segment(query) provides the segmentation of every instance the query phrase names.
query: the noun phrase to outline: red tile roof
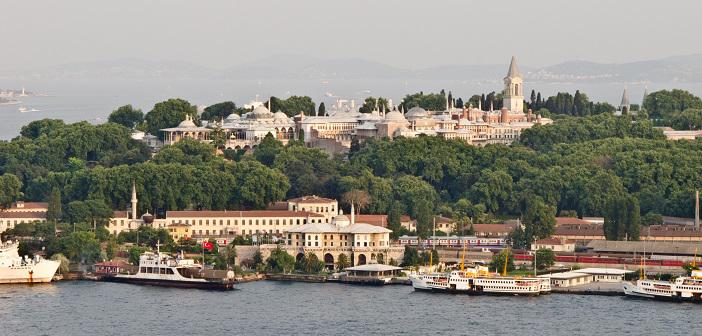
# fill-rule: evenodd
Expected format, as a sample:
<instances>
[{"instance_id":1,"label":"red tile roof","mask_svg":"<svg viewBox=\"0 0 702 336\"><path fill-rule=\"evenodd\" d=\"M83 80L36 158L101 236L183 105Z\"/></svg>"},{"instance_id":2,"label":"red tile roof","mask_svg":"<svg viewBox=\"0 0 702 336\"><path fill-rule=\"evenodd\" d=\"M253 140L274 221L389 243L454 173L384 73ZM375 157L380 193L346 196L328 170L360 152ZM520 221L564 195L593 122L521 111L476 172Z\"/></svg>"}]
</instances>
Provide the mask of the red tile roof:
<instances>
[{"instance_id":1,"label":"red tile roof","mask_svg":"<svg viewBox=\"0 0 702 336\"><path fill-rule=\"evenodd\" d=\"M591 223L589 222L578 218L570 217L556 217L556 226L565 225L587 225Z\"/></svg>"},{"instance_id":2,"label":"red tile roof","mask_svg":"<svg viewBox=\"0 0 702 336\"><path fill-rule=\"evenodd\" d=\"M516 226L507 224L473 224L472 227L476 234L479 233L495 234L500 233L510 233L514 230Z\"/></svg>"},{"instance_id":3,"label":"red tile roof","mask_svg":"<svg viewBox=\"0 0 702 336\"><path fill-rule=\"evenodd\" d=\"M18 209L47 209L48 207L48 203L46 202L27 202L20 201L13 203L9 209L7 210ZM18 203L24 205L21 207L17 207Z\"/></svg>"},{"instance_id":4,"label":"red tile roof","mask_svg":"<svg viewBox=\"0 0 702 336\"><path fill-rule=\"evenodd\" d=\"M127 211L114 211L113 218L117 218L121 219L125 218L129 218L129 212Z\"/></svg>"},{"instance_id":5,"label":"red tile roof","mask_svg":"<svg viewBox=\"0 0 702 336\"><path fill-rule=\"evenodd\" d=\"M205 210L201 211L166 211L166 218L176 217L175 218L192 217L196 218L217 217L294 217L298 218L305 217L316 217L314 218L324 217L323 215L305 211L261 210L242 211L230 210L216 211Z\"/></svg>"},{"instance_id":6,"label":"red tile roof","mask_svg":"<svg viewBox=\"0 0 702 336\"><path fill-rule=\"evenodd\" d=\"M569 239L564 241L559 238L544 238L546 239L541 239L534 242L534 244L549 245L563 245L564 243L569 244L569 243L573 244L573 241Z\"/></svg>"},{"instance_id":7,"label":"red tile roof","mask_svg":"<svg viewBox=\"0 0 702 336\"><path fill-rule=\"evenodd\" d=\"M288 208L288 202L286 201L278 201L280 202L275 202L269 205L266 209L267 210L287 210Z\"/></svg>"},{"instance_id":8,"label":"red tile roof","mask_svg":"<svg viewBox=\"0 0 702 336\"><path fill-rule=\"evenodd\" d=\"M10 212L12 211L0 211L0 218L9 219L35 219L33 218L42 219L46 219L46 212L44 211Z\"/></svg>"},{"instance_id":9,"label":"red tile roof","mask_svg":"<svg viewBox=\"0 0 702 336\"><path fill-rule=\"evenodd\" d=\"M356 223L364 223L382 227L387 227L387 215L360 214L359 215L355 215L355 219L354 217Z\"/></svg>"}]
</instances>

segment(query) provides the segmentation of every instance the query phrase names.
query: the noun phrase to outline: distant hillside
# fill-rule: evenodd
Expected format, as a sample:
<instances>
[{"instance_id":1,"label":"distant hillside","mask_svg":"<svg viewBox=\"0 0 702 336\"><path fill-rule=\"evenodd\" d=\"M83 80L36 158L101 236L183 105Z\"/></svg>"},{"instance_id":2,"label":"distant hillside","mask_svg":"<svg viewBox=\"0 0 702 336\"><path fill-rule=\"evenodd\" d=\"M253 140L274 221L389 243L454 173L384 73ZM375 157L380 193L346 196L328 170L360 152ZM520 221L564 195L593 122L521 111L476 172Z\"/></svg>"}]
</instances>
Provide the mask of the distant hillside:
<instances>
[{"instance_id":1,"label":"distant hillside","mask_svg":"<svg viewBox=\"0 0 702 336\"><path fill-rule=\"evenodd\" d=\"M65 64L37 69L0 71L0 77L47 79L75 79L82 78L119 79L234 79L243 80L276 79L314 80L327 79L345 79L362 80L366 79L427 80L459 80L475 82L500 83L507 70L507 60L502 64L478 65L446 65L414 70L404 69L373 61L358 58L326 59L290 54L278 54L255 61L223 69L213 69L181 61L154 61L138 59L125 59ZM584 61L570 61L537 69L520 63L520 69L525 75L527 80L534 82L591 82L595 83L644 81L669 83L671 82L702 83L702 54L677 56L660 59L617 64L607 64Z\"/></svg>"},{"instance_id":2,"label":"distant hillside","mask_svg":"<svg viewBox=\"0 0 702 336\"><path fill-rule=\"evenodd\" d=\"M693 54L695 55L677 56L654 60L615 64L606 64L583 61L571 61L539 69L527 75L527 78L533 81L567 81L600 82L640 81L661 82L702 82L702 54Z\"/></svg>"}]
</instances>

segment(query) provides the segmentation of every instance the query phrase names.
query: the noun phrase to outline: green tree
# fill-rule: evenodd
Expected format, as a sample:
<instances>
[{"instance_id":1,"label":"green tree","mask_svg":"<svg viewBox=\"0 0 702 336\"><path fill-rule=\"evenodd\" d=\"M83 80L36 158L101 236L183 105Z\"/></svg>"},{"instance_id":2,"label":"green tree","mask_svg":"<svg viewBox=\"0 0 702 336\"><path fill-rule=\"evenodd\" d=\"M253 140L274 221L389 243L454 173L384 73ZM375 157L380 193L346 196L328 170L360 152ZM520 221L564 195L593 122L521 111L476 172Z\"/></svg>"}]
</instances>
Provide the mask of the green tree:
<instances>
[{"instance_id":1,"label":"green tree","mask_svg":"<svg viewBox=\"0 0 702 336\"><path fill-rule=\"evenodd\" d=\"M131 105L125 105L118 108L111 113L108 118L108 121L119 124L130 129L133 129L144 121L144 115L142 111L138 109L134 109Z\"/></svg>"},{"instance_id":2,"label":"green tree","mask_svg":"<svg viewBox=\"0 0 702 336\"><path fill-rule=\"evenodd\" d=\"M48 200L47 221L48 221L55 225L62 217L62 210L61 195L60 191L57 187L53 187L50 196Z\"/></svg>"},{"instance_id":3,"label":"green tree","mask_svg":"<svg viewBox=\"0 0 702 336\"><path fill-rule=\"evenodd\" d=\"M326 114L326 110L325 103L323 102L321 102L318 108L317 116L325 116Z\"/></svg>"},{"instance_id":4,"label":"green tree","mask_svg":"<svg viewBox=\"0 0 702 336\"><path fill-rule=\"evenodd\" d=\"M694 109L690 108L678 113L674 113L670 118L670 123L672 127L678 130L698 130L702 128L702 109Z\"/></svg>"},{"instance_id":5,"label":"green tree","mask_svg":"<svg viewBox=\"0 0 702 336\"><path fill-rule=\"evenodd\" d=\"M187 101L182 99L169 99L169 100L157 103L152 110L147 113L145 117L148 132L154 135L158 135L160 129L174 127L181 123L186 118L186 114L190 116L197 125L198 121L198 115L196 106L192 105Z\"/></svg>"},{"instance_id":6,"label":"green tree","mask_svg":"<svg viewBox=\"0 0 702 336\"><path fill-rule=\"evenodd\" d=\"M271 252L271 254L267 260L267 269L277 273L289 273L294 270L295 266L295 258L289 254L279 246Z\"/></svg>"},{"instance_id":7,"label":"green tree","mask_svg":"<svg viewBox=\"0 0 702 336\"><path fill-rule=\"evenodd\" d=\"M505 261L507 264L506 268L507 272L513 271L515 269L513 255L511 250L507 249L503 249L501 252L494 254L489 265L490 269L494 269L498 273L503 273L505 266Z\"/></svg>"},{"instance_id":8,"label":"green tree","mask_svg":"<svg viewBox=\"0 0 702 336\"><path fill-rule=\"evenodd\" d=\"M58 271L59 274L64 274L69 272L69 260L64 255L60 253L56 253L51 256L51 260L59 262L59 266Z\"/></svg>"},{"instance_id":9,"label":"green tree","mask_svg":"<svg viewBox=\"0 0 702 336\"><path fill-rule=\"evenodd\" d=\"M128 251L129 257L129 262L133 265L138 265L141 254L145 253L148 249L144 247L134 246L135 247L131 247Z\"/></svg>"},{"instance_id":10,"label":"green tree","mask_svg":"<svg viewBox=\"0 0 702 336\"><path fill-rule=\"evenodd\" d=\"M108 260L113 260L116 256L119 249L118 245L114 239L109 239L111 240L108 240L105 246L105 253Z\"/></svg>"},{"instance_id":11,"label":"green tree","mask_svg":"<svg viewBox=\"0 0 702 336\"><path fill-rule=\"evenodd\" d=\"M702 109L702 99L684 90L674 89L670 91L663 90L650 93L646 96L643 107L653 119L666 119L676 112L684 111L689 108L698 109Z\"/></svg>"},{"instance_id":12,"label":"green tree","mask_svg":"<svg viewBox=\"0 0 702 336\"><path fill-rule=\"evenodd\" d=\"M554 265L555 261L555 254L552 249L542 248L535 251L535 261L537 269L542 270L550 267Z\"/></svg>"},{"instance_id":13,"label":"green tree","mask_svg":"<svg viewBox=\"0 0 702 336\"><path fill-rule=\"evenodd\" d=\"M0 176L0 208L7 208L11 206L13 202L17 201L22 195L21 189L22 187L22 183L18 177L12 174L7 173Z\"/></svg>"},{"instance_id":14,"label":"green tree","mask_svg":"<svg viewBox=\"0 0 702 336\"><path fill-rule=\"evenodd\" d=\"M71 233L70 235L61 239L62 244L65 248L66 254L69 259L82 264L91 263L99 260L101 252L100 245L93 232L80 231Z\"/></svg>"},{"instance_id":15,"label":"green tree","mask_svg":"<svg viewBox=\"0 0 702 336\"><path fill-rule=\"evenodd\" d=\"M337 261L336 266L338 270L343 270L351 266L350 260L347 254L345 253L341 253L337 259Z\"/></svg>"},{"instance_id":16,"label":"green tree","mask_svg":"<svg viewBox=\"0 0 702 336\"><path fill-rule=\"evenodd\" d=\"M200 118L201 120L214 121L220 121L228 117L229 115L234 114L240 115L249 111L249 110L242 107L237 107L236 104L230 101L226 101L215 104L209 106L205 108Z\"/></svg>"},{"instance_id":17,"label":"green tree","mask_svg":"<svg viewBox=\"0 0 702 336\"><path fill-rule=\"evenodd\" d=\"M421 260L418 252L416 248L409 246L405 246L405 249L403 255L403 259L402 266L417 266L420 264Z\"/></svg>"}]
</instances>

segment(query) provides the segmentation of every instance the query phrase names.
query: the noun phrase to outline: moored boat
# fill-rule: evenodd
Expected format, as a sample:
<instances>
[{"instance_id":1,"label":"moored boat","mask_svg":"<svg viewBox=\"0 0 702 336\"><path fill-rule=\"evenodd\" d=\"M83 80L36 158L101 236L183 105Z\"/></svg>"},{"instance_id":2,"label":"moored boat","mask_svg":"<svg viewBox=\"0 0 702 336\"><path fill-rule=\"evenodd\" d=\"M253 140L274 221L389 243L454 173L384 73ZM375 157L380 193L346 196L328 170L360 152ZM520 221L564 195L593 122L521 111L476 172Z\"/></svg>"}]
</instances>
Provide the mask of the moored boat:
<instances>
[{"instance_id":1,"label":"moored boat","mask_svg":"<svg viewBox=\"0 0 702 336\"><path fill-rule=\"evenodd\" d=\"M691 276L679 277L672 281L662 281L656 280L640 279L633 283L624 283L623 288L624 294L629 297L640 298L669 301L681 301L702 302L702 271L693 270Z\"/></svg>"},{"instance_id":2,"label":"moored boat","mask_svg":"<svg viewBox=\"0 0 702 336\"><path fill-rule=\"evenodd\" d=\"M528 295L535 296L546 292L550 292L550 284L546 284L542 279L536 278L511 277L501 276L491 276L488 271L487 267L482 266L478 266L474 268L468 268L464 270L457 270L446 273L420 274L409 276L414 289L418 291L424 291L471 294L478 295L482 294L503 295Z\"/></svg>"},{"instance_id":3,"label":"moored boat","mask_svg":"<svg viewBox=\"0 0 702 336\"><path fill-rule=\"evenodd\" d=\"M0 284L15 283L40 283L51 282L61 262L51 260L47 260L37 256L30 258L26 256L22 257L18 255L19 242L15 241L8 241L4 242L0 242Z\"/></svg>"},{"instance_id":4,"label":"moored boat","mask_svg":"<svg viewBox=\"0 0 702 336\"><path fill-rule=\"evenodd\" d=\"M196 264L193 259L186 259L181 256L173 257L167 254L157 251L156 253L150 252L146 252L141 255L139 259L139 266L137 270L134 274L126 273L110 274L103 277L104 281L169 287L190 288L221 290L230 290L234 288L235 278L234 272L230 271L224 271L206 270L200 264Z\"/></svg>"}]
</instances>

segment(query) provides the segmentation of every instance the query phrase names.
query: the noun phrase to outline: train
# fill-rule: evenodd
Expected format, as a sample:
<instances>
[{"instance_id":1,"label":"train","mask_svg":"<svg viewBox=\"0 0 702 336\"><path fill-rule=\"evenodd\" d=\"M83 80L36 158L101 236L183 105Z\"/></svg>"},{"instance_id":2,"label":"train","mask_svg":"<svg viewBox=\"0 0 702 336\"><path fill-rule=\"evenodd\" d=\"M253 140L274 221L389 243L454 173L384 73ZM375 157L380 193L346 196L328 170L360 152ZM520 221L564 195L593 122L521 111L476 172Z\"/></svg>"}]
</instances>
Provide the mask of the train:
<instances>
[{"instance_id":1,"label":"train","mask_svg":"<svg viewBox=\"0 0 702 336\"><path fill-rule=\"evenodd\" d=\"M616 264L641 265L641 258L623 257L595 256L590 255L586 256L568 255L555 255L555 262L581 263L596 264ZM645 259L645 266L665 266L682 267L685 262L678 260L669 260ZM529 261L533 260L533 255L527 254L514 254L514 260Z\"/></svg>"},{"instance_id":2,"label":"train","mask_svg":"<svg viewBox=\"0 0 702 336\"><path fill-rule=\"evenodd\" d=\"M402 236L398 238L398 242L403 245L416 246L432 246L455 247L463 247L464 245L467 247L483 247L504 248L506 244L505 238L490 238L471 236L437 236L420 239L418 236Z\"/></svg>"}]
</instances>

